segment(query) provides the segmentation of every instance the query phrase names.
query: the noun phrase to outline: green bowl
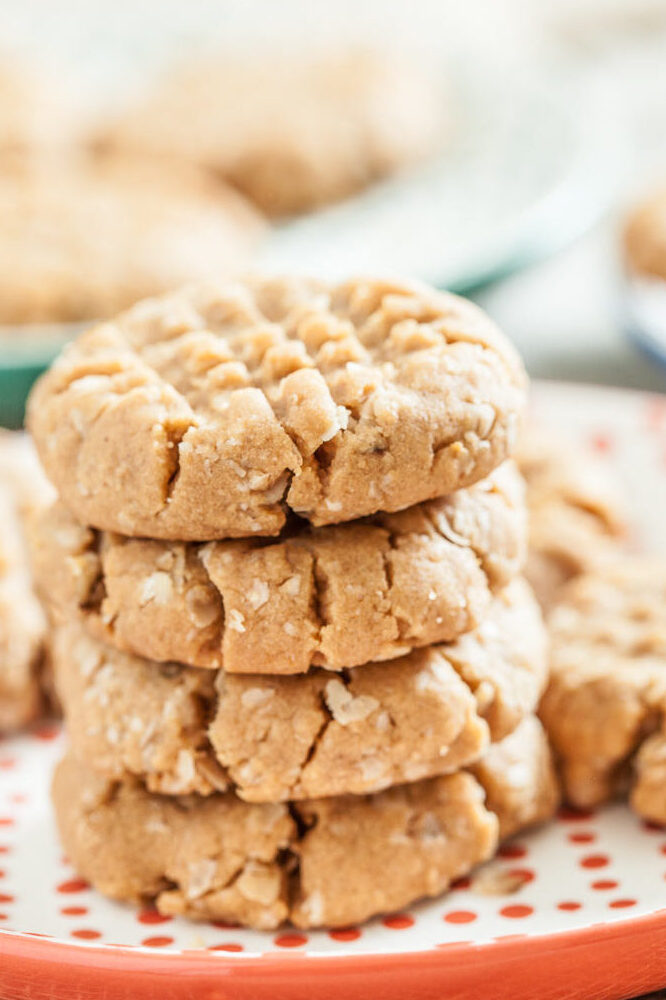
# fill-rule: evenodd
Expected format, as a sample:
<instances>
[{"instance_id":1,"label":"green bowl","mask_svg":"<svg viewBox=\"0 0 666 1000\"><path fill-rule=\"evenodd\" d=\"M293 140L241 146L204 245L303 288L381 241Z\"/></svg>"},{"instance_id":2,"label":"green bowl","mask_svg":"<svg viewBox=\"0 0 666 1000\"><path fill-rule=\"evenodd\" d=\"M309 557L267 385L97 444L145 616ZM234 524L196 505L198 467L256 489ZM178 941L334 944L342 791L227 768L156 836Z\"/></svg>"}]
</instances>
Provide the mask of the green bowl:
<instances>
[{"instance_id":1,"label":"green bowl","mask_svg":"<svg viewBox=\"0 0 666 1000\"><path fill-rule=\"evenodd\" d=\"M55 324L51 325L28 325L21 327L5 327L0 334L0 426L15 429L23 425L26 399L33 383L57 355L65 343L80 332L85 324Z\"/></svg>"}]
</instances>

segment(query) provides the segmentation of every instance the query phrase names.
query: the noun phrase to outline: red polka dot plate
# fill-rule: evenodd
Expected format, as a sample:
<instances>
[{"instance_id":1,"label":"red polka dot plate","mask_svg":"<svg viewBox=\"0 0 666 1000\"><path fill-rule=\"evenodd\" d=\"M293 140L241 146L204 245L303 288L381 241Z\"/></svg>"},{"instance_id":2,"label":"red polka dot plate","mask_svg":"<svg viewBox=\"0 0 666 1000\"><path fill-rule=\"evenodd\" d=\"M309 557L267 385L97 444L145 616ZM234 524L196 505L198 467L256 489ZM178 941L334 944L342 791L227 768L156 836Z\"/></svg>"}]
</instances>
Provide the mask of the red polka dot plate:
<instances>
[{"instance_id":1,"label":"red polka dot plate","mask_svg":"<svg viewBox=\"0 0 666 1000\"><path fill-rule=\"evenodd\" d=\"M195 924L112 903L100 897L76 876L58 847L48 800L49 776L63 740L55 728L41 727L26 735L0 743L0 998L145 998L206 1000L350 1000L375 994L385 1000L492 997L496 1000L589 1000L590 996L614 1000L666 986L666 831L641 823L626 807L616 804L593 815L562 810L555 823L509 843L481 874L461 881L445 896L357 927L306 933L287 928L271 935L221 924ZM630 485L639 533L652 550L666 551L666 399L636 393L549 384L537 387L534 406L539 416L578 436Z\"/></svg>"}]
</instances>

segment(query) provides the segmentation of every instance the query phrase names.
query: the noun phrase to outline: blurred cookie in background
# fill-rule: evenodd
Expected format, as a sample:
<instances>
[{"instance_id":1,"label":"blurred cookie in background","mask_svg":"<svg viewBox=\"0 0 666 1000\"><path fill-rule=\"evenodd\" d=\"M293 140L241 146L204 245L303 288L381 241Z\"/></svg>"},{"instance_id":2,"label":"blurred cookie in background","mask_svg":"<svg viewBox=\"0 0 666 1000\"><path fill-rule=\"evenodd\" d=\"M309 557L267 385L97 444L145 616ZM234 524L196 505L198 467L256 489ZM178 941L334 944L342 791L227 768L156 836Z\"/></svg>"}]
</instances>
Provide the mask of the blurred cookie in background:
<instances>
[{"instance_id":1,"label":"blurred cookie in background","mask_svg":"<svg viewBox=\"0 0 666 1000\"><path fill-rule=\"evenodd\" d=\"M602 466L574 444L541 427L533 426L523 432L516 459L526 482L529 517L529 546L526 575L542 607L548 610L558 598L562 586L573 578L616 560L621 551L627 531L624 507L618 485Z\"/></svg>"},{"instance_id":2,"label":"blurred cookie in background","mask_svg":"<svg viewBox=\"0 0 666 1000\"><path fill-rule=\"evenodd\" d=\"M61 146L73 140L76 129L76 122L72 107L68 104L64 89L55 81L35 68L6 53L0 52L0 164L4 164L7 159Z\"/></svg>"},{"instance_id":3,"label":"blurred cookie in background","mask_svg":"<svg viewBox=\"0 0 666 1000\"><path fill-rule=\"evenodd\" d=\"M217 276L244 264L265 229L260 216L238 192L212 185L193 165L159 163L149 157L115 156L94 159L73 150L66 156L45 157L7 164L0 172L0 324L71 322L104 318L140 299L192 280Z\"/></svg>"},{"instance_id":4,"label":"blurred cookie in background","mask_svg":"<svg viewBox=\"0 0 666 1000\"><path fill-rule=\"evenodd\" d=\"M624 557L597 573L584 574L567 587L549 619L552 652L550 684L539 711L559 761L567 801L579 808L593 808L618 795L629 792L631 807L644 819L664 825L666 821L666 689L663 677L666 664L666 568L662 558Z\"/></svg>"},{"instance_id":5,"label":"blurred cookie in background","mask_svg":"<svg viewBox=\"0 0 666 1000\"><path fill-rule=\"evenodd\" d=\"M655 192L636 207L630 215L626 223L623 238L624 257L627 270L632 274L640 276L654 277L666 280L666 186L659 191Z\"/></svg>"},{"instance_id":6,"label":"blurred cookie in background","mask_svg":"<svg viewBox=\"0 0 666 1000\"><path fill-rule=\"evenodd\" d=\"M432 153L448 132L442 96L435 82L411 63L362 48L344 52L313 55L263 55L241 60L223 53L187 64L165 76L145 101L130 108L99 139L101 146L129 147L195 161L234 185L271 217L290 216L346 197Z\"/></svg>"}]
</instances>

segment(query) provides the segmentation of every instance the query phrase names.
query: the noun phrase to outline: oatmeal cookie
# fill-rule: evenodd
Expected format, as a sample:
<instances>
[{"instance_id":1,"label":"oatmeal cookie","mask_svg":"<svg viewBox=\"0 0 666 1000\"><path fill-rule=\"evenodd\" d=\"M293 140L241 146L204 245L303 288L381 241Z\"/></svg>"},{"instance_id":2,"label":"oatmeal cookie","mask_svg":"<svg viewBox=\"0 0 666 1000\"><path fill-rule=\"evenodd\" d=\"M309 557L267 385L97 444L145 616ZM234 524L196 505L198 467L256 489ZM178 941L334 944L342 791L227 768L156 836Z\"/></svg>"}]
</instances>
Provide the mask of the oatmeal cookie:
<instances>
[{"instance_id":1,"label":"oatmeal cookie","mask_svg":"<svg viewBox=\"0 0 666 1000\"><path fill-rule=\"evenodd\" d=\"M488 318L468 301L421 286L358 278L331 287L314 280L266 278L199 286L137 305L114 321L97 326L69 345L32 392L27 413L40 456L64 503L82 523L128 535L165 539L210 541L217 538L280 534L290 510L318 525L341 522L382 511L393 511L464 488L483 478L511 454L525 398L525 375L515 351Z\"/></svg>"},{"instance_id":2,"label":"oatmeal cookie","mask_svg":"<svg viewBox=\"0 0 666 1000\"><path fill-rule=\"evenodd\" d=\"M232 787L247 801L272 801L378 791L398 782L413 781L450 771L478 758L490 741L503 739L536 707L547 676L546 638L539 610L526 585L518 579L496 598L483 624L454 643L421 649L391 661L366 665L334 674L317 668L304 676L233 675L171 664L162 665L118 652L90 637L76 623L57 630L53 652L57 689L65 711L73 754L112 778L123 778L128 772L142 778L151 790L170 794L201 793Z\"/></svg>"},{"instance_id":3,"label":"oatmeal cookie","mask_svg":"<svg viewBox=\"0 0 666 1000\"><path fill-rule=\"evenodd\" d=\"M195 796L172 798L151 794L134 778L117 783L99 776L70 755L59 765L54 778L53 797L64 849L80 874L107 896L125 901L153 901L160 913L236 922L269 930L288 920L300 927L343 926L365 920L374 914L403 908L420 897L439 895L454 880L491 856L502 838L550 817L557 803L557 793L546 740L535 721L528 719L514 737L511 752L513 775L520 770L522 795L518 798L512 776L505 775L501 747L491 749L484 771L475 776L465 771L363 797L345 797L286 804L247 804L228 792L203 799ZM488 801L484 804L485 783L489 786Z\"/></svg>"},{"instance_id":4,"label":"oatmeal cookie","mask_svg":"<svg viewBox=\"0 0 666 1000\"><path fill-rule=\"evenodd\" d=\"M516 458L527 485L527 501L530 523L529 546L526 575L543 607L547 609L555 602L562 587L569 580L585 572L594 570L619 557L626 532L625 512L618 487L600 464L573 444L537 427L522 431Z\"/></svg>"},{"instance_id":5,"label":"oatmeal cookie","mask_svg":"<svg viewBox=\"0 0 666 1000\"><path fill-rule=\"evenodd\" d=\"M654 277L666 280L666 189L653 194L633 211L626 224L623 238L625 262L629 271L640 276Z\"/></svg>"},{"instance_id":6,"label":"oatmeal cookie","mask_svg":"<svg viewBox=\"0 0 666 1000\"><path fill-rule=\"evenodd\" d=\"M666 567L662 561L627 559L598 573L581 577L570 584L549 619L552 644L552 677L541 707L542 718L561 762L566 795L575 806L592 807L628 789L635 809L648 819L666 824L666 785L664 765L666 742Z\"/></svg>"},{"instance_id":7,"label":"oatmeal cookie","mask_svg":"<svg viewBox=\"0 0 666 1000\"><path fill-rule=\"evenodd\" d=\"M199 59L163 81L142 104L130 109L97 140L102 147L139 149L194 161L231 183L272 217L303 212L346 197L432 152L448 130L441 96L433 82L407 61L363 50L344 53L323 53L315 58L304 58L301 52L240 62L223 52L213 59Z\"/></svg>"},{"instance_id":8,"label":"oatmeal cookie","mask_svg":"<svg viewBox=\"0 0 666 1000\"><path fill-rule=\"evenodd\" d=\"M31 535L32 562L38 587L57 620L78 617L92 634L121 650L161 661L175 660L195 667L221 668L233 673L303 673L312 665L338 669L399 656L413 648L453 639L481 623L494 594L516 576L524 562L527 529L522 482L513 464L506 464L472 487L394 514L379 514L363 522L317 528L294 518L279 540L218 541L201 545L129 538L80 526L61 503L44 513Z\"/></svg>"},{"instance_id":9,"label":"oatmeal cookie","mask_svg":"<svg viewBox=\"0 0 666 1000\"><path fill-rule=\"evenodd\" d=\"M34 720L40 713L44 704L42 684L45 662L46 619L33 589L24 535L25 518L42 503L52 498L52 490L43 480L34 454L24 434L0 433L0 733L15 730Z\"/></svg>"},{"instance_id":10,"label":"oatmeal cookie","mask_svg":"<svg viewBox=\"0 0 666 1000\"><path fill-rule=\"evenodd\" d=\"M69 157L23 162L0 172L0 262L0 324L72 322L106 318L147 295L157 294L186 281L216 277L245 263L264 228L253 208L234 190L212 192L209 180L187 165L169 167L138 158L125 158L96 163L73 153Z\"/></svg>"}]
</instances>

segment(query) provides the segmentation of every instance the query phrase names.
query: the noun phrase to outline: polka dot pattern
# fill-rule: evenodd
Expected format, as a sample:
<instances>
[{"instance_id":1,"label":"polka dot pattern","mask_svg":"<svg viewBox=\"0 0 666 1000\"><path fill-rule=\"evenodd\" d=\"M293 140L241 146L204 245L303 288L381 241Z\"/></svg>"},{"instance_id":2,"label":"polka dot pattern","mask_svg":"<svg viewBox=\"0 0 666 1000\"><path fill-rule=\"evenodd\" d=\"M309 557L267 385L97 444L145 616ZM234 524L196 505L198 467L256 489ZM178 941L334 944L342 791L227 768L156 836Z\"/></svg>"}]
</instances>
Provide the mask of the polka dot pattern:
<instances>
[{"instance_id":1,"label":"polka dot pattern","mask_svg":"<svg viewBox=\"0 0 666 1000\"><path fill-rule=\"evenodd\" d=\"M357 928L342 928L329 931L329 936L332 940L344 942L349 942L358 940L362 934L361 930Z\"/></svg>"},{"instance_id":2,"label":"polka dot pattern","mask_svg":"<svg viewBox=\"0 0 666 1000\"><path fill-rule=\"evenodd\" d=\"M475 912L468 910L456 910L445 914L444 919L447 923L460 924L465 924L473 922L477 919L477 915Z\"/></svg>"},{"instance_id":3,"label":"polka dot pattern","mask_svg":"<svg viewBox=\"0 0 666 1000\"><path fill-rule=\"evenodd\" d=\"M606 867L609 863L609 858L604 855L589 855L584 857L580 860L580 864L583 868L594 869Z\"/></svg>"},{"instance_id":4,"label":"polka dot pattern","mask_svg":"<svg viewBox=\"0 0 666 1000\"><path fill-rule=\"evenodd\" d=\"M295 948L300 947L306 944L308 940L306 935L299 933L283 933L274 938L275 945L280 948Z\"/></svg>"},{"instance_id":5,"label":"polka dot pattern","mask_svg":"<svg viewBox=\"0 0 666 1000\"><path fill-rule=\"evenodd\" d=\"M520 919L528 917L534 913L534 910L532 906L523 904L511 904L501 908L499 912L501 916L512 919Z\"/></svg>"},{"instance_id":6,"label":"polka dot pattern","mask_svg":"<svg viewBox=\"0 0 666 1000\"><path fill-rule=\"evenodd\" d=\"M384 926L393 930L403 930L414 925L414 918L407 914L397 914L385 917L382 922Z\"/></svg>"},{"instance_id":7,"label":"polka dot pattern","mask_svg":"<svg viewBox=\"0 0 666 1000\"><path fill-rule=\"evenodd\" d=\"M240 963L249 957L281 955L286 965L303 954L385 954L465 947L498 940L519 942L532 936L564 931L572 933L595 924L629 922L662 910L666 870L666 830L640 821L622 804L595 812L563 808L549 827L518 837L504 845L492 863L507 878L494 880L508 891L490 896L475 876L458 878L448 894L358 926L312 931L284 928L270 932L251 931L223 921L196 924L160 915L155 909L116 905L94 892L63 857L53 829L48 800L49 771L62 750L56 726L43 725L22 738L0 740L0 936L8 931L66 941L69 948L128 948L153 951L167 961L170 952L205 952L211 963ZM566 390L554 385L538 390L534 411L585 442L600 460L618 469L629 483L641 481L643 498L662 494L666 481L666 404L636 396ZM654 547L666 552L666 519L643 508L639 521ZM34 896L35 858L39 858L43 891Z\"/></svg>"},{"instance_id":8,"label":"polka dot pattern","mask_svg":"<svg viewBox=\"0 0 666 1000\"><path fill-rule=\"evenodd\" d=\"M153 908L139 911L136 918L139 923L150 925L167 923L172 920L172 917L163 915Z\"/></svg>"},{"instance_id":9,"label":"polka dot pattern","mask_svg":"<svg viewBox=\"0 0 666 1000\"><path fill-rule=\"evenodd\" d=\"M157 948L161 948L174 944L174 939L169 936L163 936L158 935L146 937L141 941L142 945L146 947Z\"/></svg>"},{"instance_id":10,"label":"polka dot pattern","mask_svg":"<svg viewBox=\"0 0 666 1000\"><path fill-rule=\"evenodd\" d=\"M497 882L508 887L504 895L492 896L475 887L475 876L458 878L447 895L404 911L389 914L361 926L308 932L286 928L270 934L246 930L224 920L196 925L196 947L222 959L242 961L245 955L362 952L372 950L392 952L458 946L464 943L517 937L585 926L595 921L631 919L664 905L658 888L666 875L666 840L663 833L647 827L621 805L593 814L564 810L550 827L505 843L493 863L507 876ZM59 741L31 737L13 741L12 757L16 762L0 787L0 814L5 820L0 835L0 927L67 940L72 947L131 947L162 952L192 951L192 924L160 913L155 909L118 906L102 898L72 869L45 821L49 765L59 754ZM35 850L49 859L50 891L46 893L47 908L30 905L29 889ZM43 838L36 846L35 837L43 829ZM27 801L21 787L32 789Z\"/></svg>"}]
</instances>

